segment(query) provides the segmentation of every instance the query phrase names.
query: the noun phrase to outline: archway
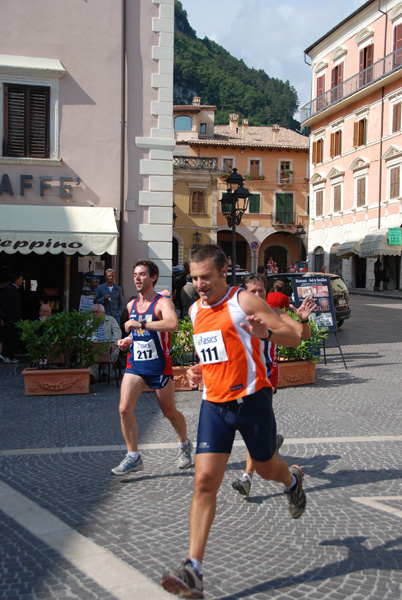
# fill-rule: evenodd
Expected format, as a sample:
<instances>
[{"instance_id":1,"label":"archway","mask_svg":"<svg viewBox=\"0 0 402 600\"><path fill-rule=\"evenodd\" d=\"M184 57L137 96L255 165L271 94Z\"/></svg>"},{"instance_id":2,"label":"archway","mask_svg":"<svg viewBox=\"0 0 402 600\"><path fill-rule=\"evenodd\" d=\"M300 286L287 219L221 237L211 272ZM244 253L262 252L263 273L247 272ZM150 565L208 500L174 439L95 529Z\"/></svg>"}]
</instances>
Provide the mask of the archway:
<instances>
[{"instance_id":1,"label":"archway","mask_svg":"<svg viewBox=\"0 0 402 600\"><path fill-rule=\"evenodd\" d=\"M324 249L320 246L314 250L314 271L316 272L320 272L321 268L324 264Z\"/></svg>"},{"instance_id":2,"label":"archway","mask_svg":"<svg viewBox=\"0 0 402 600\"><path fill-rule=\"evenodd\" d=\"M248 269L249 259L249 245L247 241L236 230L236 261L238 266L243 269ZM222 249L228 257L231 256L232 250L232 232L229 230L223 230L217 232L217 243Z\"/></svg>"},{"instance_id":3,"label":"archway","mask_svg":"<svg viewBox=\"0 0 402 600\"><path fill-rule=\"evenodd\" d=\"M342 258L338 257L337 254L338 249L340 245L339 243L334 243L336 244L333 244L330 250L329 261L328 271L335 274L342 275Z\"/></svg>"}]
</instances>

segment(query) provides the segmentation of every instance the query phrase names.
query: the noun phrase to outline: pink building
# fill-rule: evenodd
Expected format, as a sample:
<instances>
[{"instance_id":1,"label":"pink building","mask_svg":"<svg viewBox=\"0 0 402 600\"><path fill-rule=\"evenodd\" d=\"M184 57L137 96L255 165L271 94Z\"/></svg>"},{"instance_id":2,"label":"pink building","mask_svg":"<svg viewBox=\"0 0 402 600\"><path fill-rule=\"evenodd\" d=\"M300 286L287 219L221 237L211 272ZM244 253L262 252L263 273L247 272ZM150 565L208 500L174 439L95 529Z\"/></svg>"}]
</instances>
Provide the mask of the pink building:
<instances>
[{"instance_id":1,"label":"pink building","mask_svg":"<svg viewBox=\"0 0 402 600\"><path fill-rule=\"evenodd\" d=\"M132 276L133 263L140 258L150 258L158 264L161 274L158 285L162 288L171 286L173 175L172 153L175 144L172 123L173 88L174 0L98 0L91 2L76 0L2 0L0 75L0 101L2 144L0 151L0 268L2 273L22 270L26 279L25 306L32 307L36 316L39 300L51 300L57 310L78 308L85 283L84 272L94 265L84 258L90 256L97 260L98 274L106 267L114 267L127 300L135 291Z\"/></svg>"},{"instance_id":2,"label":"pink building","mask_svg":"<svg viewBox=\"0 0 402 600\"><path fill-rule=\"evenodd\" d=\"M370 0L304 51L310 59L313 74L311 102L301 109L303 126L310 127L310 197L309 266L317 271L323 263L332 272L341 272L350 287L374 288L374 263L379 256L385 273L384 288L396 289L400 287L401 260L401 201L402 132L401 123L402 89L402 2Z\"/></svg>"}]
</instances>

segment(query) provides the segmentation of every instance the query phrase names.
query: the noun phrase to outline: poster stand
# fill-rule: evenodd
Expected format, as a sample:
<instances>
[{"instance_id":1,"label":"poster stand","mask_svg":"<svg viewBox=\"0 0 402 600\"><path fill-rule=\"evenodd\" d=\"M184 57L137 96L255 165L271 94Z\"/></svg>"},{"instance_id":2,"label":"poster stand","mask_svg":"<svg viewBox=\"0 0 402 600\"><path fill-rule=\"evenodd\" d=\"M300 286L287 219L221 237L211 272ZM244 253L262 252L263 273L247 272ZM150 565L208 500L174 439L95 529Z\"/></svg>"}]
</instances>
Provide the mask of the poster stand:
<instances>
[{"instance_id":1,"label":"poster stand","mask_svg":"<svg viewBox=\"0 0 402 600\"><path fill-rule=\"evenodd\" d=\"M329 333L333 333L338 347L340 353L342 358L345 369L347 369L346 361L345 360L340 343L337 335L337 331L332 331L334 332L327 332ZM323 346L324 362L325 366L327 364L326 355L326 350L325 339L322 340Z\"/></svg>"},{"instance_id":2,"label":"poster stand","mask_svg":"<svg viewBox=\"0 0 402 600\"><path fill-rule=\"evenodd\" d=\"M313 276L296 278L292 279L293 290L296 306L299 307L305 297L312 297L317 306L315 310L311 313L312 319L316 322L318 327L322 327L326 329L328 333L333 333L346 370L347 368L345 360L337 334L337 321L329 276L321 275L323 276ZM322 339L322 345L325 365L327 364L325 339Z\"/></svg>"}]
</instances>

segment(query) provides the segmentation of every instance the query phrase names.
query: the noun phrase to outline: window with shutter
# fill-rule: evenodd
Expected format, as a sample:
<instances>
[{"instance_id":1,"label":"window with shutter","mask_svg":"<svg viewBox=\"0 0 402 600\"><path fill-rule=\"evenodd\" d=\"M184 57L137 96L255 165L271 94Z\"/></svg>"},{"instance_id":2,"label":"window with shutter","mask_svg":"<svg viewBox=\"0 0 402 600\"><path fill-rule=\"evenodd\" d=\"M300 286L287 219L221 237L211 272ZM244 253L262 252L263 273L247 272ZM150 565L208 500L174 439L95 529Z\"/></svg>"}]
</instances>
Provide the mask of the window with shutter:
<instances>
[{"instance_id":1,"label":"window with shutter","mask_svg":"<svg viewBox=\"0 0 402 600\"><path fill-rule=\"evenodd\" d=\"M331 134L330 143L330 156L332 157L337 156L341 154L341 146L342 132L339 130Z\"/></svg>"},{"instance_id":2,"label":"window with shutter","mask_svg":"<svg viewBox=\"0 0 402 600\"><path fill-rule=\"evenodd\" d=\"M275 218L276 222L281 223L287 223L294 222L293 203L293 194L289 193L276 193L276 207Z\"/></svg>"},{"instance_id":3,"label":"window with shutter","mask_svg":"<svg viewBox=\"0 0 402 600\"><path fill-rule=\"evenodd\" d=\"M394 27L394 38L393 49L394 53L393 60L393 66L394 68L402 65L402 23Z\"/></svg>"},{"instance_id":4,"label":"window with shutter","mask_svg":"<svg viewBox=\"0 0 402 600\"><path fill-rule=\"evenodd\" d=\"M250 176L255 177L259 177L260 175L260 161L258 160L250 160Z\"/></svg>"},{"instance_id":5,"label":"window with shutter","mask_svg":"<svg viewBox=\"0 0 402 600\"><path fill-rule=\"evenodd\" d=\"M360 50L359 55L359 87L362 87L373 80L373 69L371 68L373 64L374 54L374 44L371 44Z\"/></svg>"},{"instance_id":6,"label":"window with shutter","mask_svg":"<svg viewBox=\"0 0 402 600\"><path fill-rule=\"evenodd\" d=\"M401 107L402 103L400 102L399 102L393 105L392 131L392 133L395 133L401 131Z\"/></svg>"},{"instance_id":7,"label":"window with shutter","mask_svg":"<svg viewBox=\"0 0 402 600\"><path fill-rule=\"evenodd\" d=\"M227 175L231 174L233 169L233 159L231 158L223 158L223 162L222 160L223 166L223 172Z\"/></svg>"},{"instance_id":8,"label":"window with shutter","mask_svg":"<svg viewBox=\"0 0 402 600\"><path fill-rule=\"evenodd\" d=\"M366 180L364 177L362 178L357 179L357 207L361 207L365 205L366 201Z\"/></svg>"},{"instance_id":9,"label":"window with shutter","mask_svg":"<svg viewBox=\"0 0 402 600\"><path fill-rule=\"evenodd\" d=\"M315 142L313 142L312 149L312 163L315 164L322 162L323 162L323 139L320 139Z\"/></svg>"},{"instance_id":10,"label":"window with shutter","mask_svg":"<svg viewBox=\"0 0 402 600\"><path fill-rule=\"evenodd\" d=\"M316 192L316 216L322 216L323 214L323 191L321 190Z\"/></svg>"},{"instance_id":11,"label":"window with shutter","mask_svg":"<svg viewBox=\"0 0 402 600\"><path fill-rule=\"evenodd\" d=\"M341 211L341 185L339 184L334 186L333 191L333 199L334 205L333 209L335 213Z\"/></svg>"},{"instance_id":12,"label":"window with shutter","mask_svg":"<svg viewBox=\"0 0 402 600\"><path fill-rule=\"evenodd\" d=\"M400 168L399 166L390 169L390 199L397 198L399 197L400 193Z\"/></svg>"},{"instance_id":13,"label":"window with shutter","mask_svg":"<svg viewBox=\"0 0 402 600\"><path fill-rule=\"evenodd\" d=\"M193 213L201 214L205 214L205 195L204 191L192 191L191 193L190 208L190 212Z\"/></svg>"},{"instance_id":14,"label":"window with shutter","mask_svg":"<svg viewBox=\"0 0 402 600\"><path fill-rule=\"evenodd\" d=\"M325 99L324 95L325 91L325 75L321 75L323 76L317 77L316 83L317 81L317 91L316 95L317 99L317 103L316 110L319 110L324 107L325 103Z\"/></svg>"},{"instance_id":15,"label":"window with shutter","mask_svg":"<svg viewBox=\"0 0 402 600\"><path fill-rule=\"evenodd\" d=\"M343 80L343 63L340 64L333 68L331 72L331 103L343 97L343 88L342 84Z\"/></svg>"},{"instance_id":16,"label":"window with shutter","mask_svg":"<svg viewBox=\"0 0 402 600\"><path fill-rule=\"evenodd\" d=\"M354 137L353 141L354 147L356 147L361 146L366 144L367 119L362 119L354 123Z\"/></svg>"},{"instance_id":17,"label":"window with shutter","mask_svg":"<svg viewBox=\"0 0 402 600\"><path fill-rule=\"evenodd\" d=\"M49 110L50 100L50 87L4 84L4 125L3 156L12 157L49 158L49 140L50 118Z\"/></svg>"},{"instance_id":18,"label":"window with shutter","mask_svg":"<svg viewBox=\"0 0 402 600\"><path fill-rule=\"evenodd\" d=\"M248 212L254 214L259 214L260 212L260 195L258 194L251 194L249 197L249 201Z\"/></svg>"}]
</instances>

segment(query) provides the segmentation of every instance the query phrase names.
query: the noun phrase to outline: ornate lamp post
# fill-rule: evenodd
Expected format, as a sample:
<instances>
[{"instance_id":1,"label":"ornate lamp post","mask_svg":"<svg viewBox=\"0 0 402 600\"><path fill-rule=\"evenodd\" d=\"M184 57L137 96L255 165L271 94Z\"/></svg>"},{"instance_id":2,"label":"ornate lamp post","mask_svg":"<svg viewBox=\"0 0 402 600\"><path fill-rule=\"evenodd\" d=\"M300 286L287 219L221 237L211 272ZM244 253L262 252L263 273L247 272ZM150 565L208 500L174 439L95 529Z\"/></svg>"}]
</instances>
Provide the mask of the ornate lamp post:
<instances>
[{"instance_id":1,"label":"ornate lamp post","mask_svg":"<svg viewBox=\"0 0 402 600\"><path fill-rule=\"evenodd\" d=\"M299 223L296 228L295 236L296 236L298 247L298 259L299 267L300 269L301 255L301 250L302 244L307 234L303 227L301 223Z\"/></svg>"},{"instance_id":2,"label":"ornate lamp post","mask_svg":"<svg viewBox=\"0 0 402 600\"><path fill-rule=\"evenodd\" d=\"M195 250L196 249L200 246L201 238L201 234L200 234L197 229L193 234L193 244L192 248Z\"/></svg>"},{"instance_id":3,"label":"ornate lamp post","mask_svg":"<svg viewBox=\"0 0 402 600\"><path fill-rule=\"evenodd\" d=\"M237 169L234 167L232 172L228 177L226 181L228 185L227 192L223 194L221 199L222 211L228 222L228 227L232 229L232 256L231 254L232 265L231 272L232 270L231 282L234 286L236 282L236 226L241 223L242 216L247 209L250 191L243 187L244 178L241 175L237 173ZM231 187L238 186L233 190Z\"/></svg>"}]
</instances>

